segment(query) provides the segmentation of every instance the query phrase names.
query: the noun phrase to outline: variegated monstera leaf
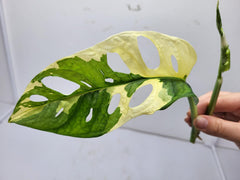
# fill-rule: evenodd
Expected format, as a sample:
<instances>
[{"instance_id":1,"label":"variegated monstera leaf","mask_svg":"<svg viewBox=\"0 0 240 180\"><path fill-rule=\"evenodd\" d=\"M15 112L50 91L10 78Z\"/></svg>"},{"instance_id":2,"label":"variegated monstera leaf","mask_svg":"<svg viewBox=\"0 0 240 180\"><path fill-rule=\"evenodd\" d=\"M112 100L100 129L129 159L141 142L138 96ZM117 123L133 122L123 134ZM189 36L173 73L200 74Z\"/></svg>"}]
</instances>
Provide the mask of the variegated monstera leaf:
<instances>
[{"instance_id":1,"label":"variegated monstera leaf","mask_svg":"<svg viewBox=\"0 0 240 180\"><path fill-rule=\"evenodd\" d=\"M181 39L155 32L135 32L131 31L114 35L104 41L99 43L94 46L57 61L49 66L32 79L16 106L14 111L9 120L11 122L38 129L55 133L77 137L94 137L102 135L115 129L121 126L129 120L137 116L144 114L151 114L158 110L166 108L179 98L195 96L190 87L185 81L192 68L196 61L196 53L189 43ZM140 35L151 40L157 49L161 60L159 67L155 69L149 69L144 62L140 53L137 40ZM79 88L69 95L65 95L46 86L42 81L45 78L50 76L57 76L71 81L80 85ZM131 72L130 74L113 71L107 63L107 53L118 53ZM142 104L135 107L129 107L129 103L133 95L137 89L150 84L152 87L152 91ZM120 101L114 112L109 113L108 110L112 97L117 94L120 94ZM172 54L176 58L178 65L178 73L174 70L171 59ZM43 101L34 101L30 98L35 95L40 95L47 99ZM92 119L87 121L86 118L92 110ZM111 78L111 83L105 80Z\"/></svg>"}]
</instances>

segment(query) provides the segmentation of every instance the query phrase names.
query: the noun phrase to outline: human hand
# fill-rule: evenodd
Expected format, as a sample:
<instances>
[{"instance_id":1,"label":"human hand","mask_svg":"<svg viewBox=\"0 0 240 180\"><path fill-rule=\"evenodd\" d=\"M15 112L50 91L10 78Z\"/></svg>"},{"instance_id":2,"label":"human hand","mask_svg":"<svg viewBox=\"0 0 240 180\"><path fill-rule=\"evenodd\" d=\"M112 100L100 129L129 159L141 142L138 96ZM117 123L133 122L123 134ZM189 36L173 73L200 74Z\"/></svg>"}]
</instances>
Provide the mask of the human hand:
<instances>
[{"instance_id":1,"label":"human hand","mask_svg":"<svg viewBox=\"0 0 240 180\"><path fill-rule=\"evenodd\" d=\"M211 135L227 139L228 140L235 142L238 146L240 149L240 97L240 93L222 92L220 92L216 105L213 116L204 115L204 112L205 113L211 97L212 92L209 92L199 98L199 102L197 106L199 116L198 116L194 122L195 127L201 131L210 135ZM185 120L191 127L191 115L190 110L188 113L187 111L187 116Z\"/></svg>"}]
</instances>

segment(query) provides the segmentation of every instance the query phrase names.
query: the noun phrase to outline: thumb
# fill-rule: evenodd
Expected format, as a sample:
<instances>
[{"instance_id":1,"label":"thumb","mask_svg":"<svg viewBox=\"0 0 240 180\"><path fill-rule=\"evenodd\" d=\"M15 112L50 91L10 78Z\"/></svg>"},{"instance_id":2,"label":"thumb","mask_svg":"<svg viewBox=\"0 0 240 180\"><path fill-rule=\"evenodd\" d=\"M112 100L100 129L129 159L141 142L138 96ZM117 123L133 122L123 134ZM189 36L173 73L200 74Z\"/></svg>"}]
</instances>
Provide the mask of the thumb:
<instances>
[{"instance_id":1,"label":"thumb","mask_svg":"<svg viewBox=\"0 0 240 180\"><path fill-rule=\"evenodd\" d=\"M224 138L235 142L240 142L240 123L236 122L228 121L221 119L217 117L204 115L199 115L195 120L194 125L195 125L197 129L210 135L211 135Z\"/></svg>"}]
</instances>

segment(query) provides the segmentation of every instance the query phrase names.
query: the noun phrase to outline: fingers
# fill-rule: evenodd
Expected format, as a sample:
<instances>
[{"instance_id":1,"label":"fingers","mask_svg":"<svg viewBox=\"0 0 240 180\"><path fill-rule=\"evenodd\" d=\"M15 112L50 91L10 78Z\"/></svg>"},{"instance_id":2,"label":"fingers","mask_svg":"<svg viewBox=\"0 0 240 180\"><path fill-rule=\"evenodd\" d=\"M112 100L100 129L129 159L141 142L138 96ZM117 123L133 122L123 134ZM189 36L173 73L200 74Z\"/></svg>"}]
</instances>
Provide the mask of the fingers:
<instances>
[{"instance_id":1,"label":"fingers","mask_svg":"<svg viewBox=\"0 0 240 180\"><path fill-rule=\"evenodd\" d=\"M192 126L191 121L191 116L190 112L188 112L186 118L184 119L186 123L190 126Z\"/></svg>"},{"instance_id":2,"label":"fingers","mask_svg":"<svg viewBox=\"0 0 240 180\"><path fill-rule=\"evenodd\" d=\"M227 119L231 121L238 121L240 116L240 93L222 92L220 92L215 109L214 110L214 115L215 115L222 118ZM197 106L198 112L198 114L205 114L206 110L210 100L212 93L213 92L209 92L200 97L199 98L199 102ZM190 112L191 111L187 112L187 116L185 119L186 122L190 125L191 125L190 119L191 114ZM223 115L224 112L224 117Z\"/></svg>"},{"instance_id":3,"label":"fingers","mask_svg":"<svg viewBox=\"0 0 240 180\"><path fill-rule=\"evenodd\" d=\"M198 112L198 114L203 114L205 113L211 97L212 92L209 92L205 94L200 97L199 98L199 102L197 106ZM192 126L191 121L191 114L190 110L189 110L186 115L187 115L185 119L184 119L186 123L190 126Z\"/></svg>"},{"instance_id":4,"label":"fingers","mask_svg":"<svg viewBox=\"0 0 240 180\"><path fill-rule=\"evenodd\" d=\"M214 111L214 116L210 116L204 115L205 113L211 97L212 92L209 92L199 98L199 102L197 106L199 116L195 119L194 124L195 127L201 131L211 135L227 139L236 143L239 147L240 149L240 123L238 122L240 119L240 93L222 92L220 92ZM187 116L185 120L191 127L191 113L187 111ZM231 122L231 121L235 121L236 122Z\"/></svg>"},{"instance_id":5,"label":"fingers","mask_svg":"<svg viewBox=\"0 0 240 180\"><path fill-rule=\"evenodd\" d=\"M208 134L211 135L224 138L235 142L240 142L240 123L227 121L219 118L218 117L203 115L201 115L196 118L195 125L199 130Z\"/></svg>"},{"instance_id":6,"label":"fingers","mask_svg":"<svg viewBox=\"0 0 240 180\"><path fill-rule=\"evenodd\" d=\"M237 99L240 104L240 93L222 92L220 92L214 112L231 112L235 107L232 106L233 100L236 101ZM213 92L209 92L199 97L199 102L197 106L199 115L200 114L204 114L206 112L208 104L209 104L212 93ZM226 107L227 109L229 111L226 111ZM238 102L234 103L237 104L237 103ZM239 103L238 105L240 105Z\"/></svg>"},{"instance_id":7,"label":"fingers","mask_svg":"<svg viewBox=\"0 0 240 180\"><path fill-rule=\"evenodd\" d=\"M239 109L240 109L240 93L222 92L221 91L217 100L216 106L214 110L214 112L233 112ZM203 114L201 110L204 109L206 110L206 106L209 104L210 98L212 93L211 92L204 95L199 98L199 113L202 114Z\"/></svg>"},{"instance_id":8,"label":"fingers","mask_svg":"<svg viewBox=\"0 0 240 180\"><path fill-rule=\"evenodd\" d=\"M220 112L214 113L214 116L218 117L222 119L224 119L230 121L238 122L240 119L240 111L236 111L231 113L225 112Z\"/></svg>"}]
</instances>

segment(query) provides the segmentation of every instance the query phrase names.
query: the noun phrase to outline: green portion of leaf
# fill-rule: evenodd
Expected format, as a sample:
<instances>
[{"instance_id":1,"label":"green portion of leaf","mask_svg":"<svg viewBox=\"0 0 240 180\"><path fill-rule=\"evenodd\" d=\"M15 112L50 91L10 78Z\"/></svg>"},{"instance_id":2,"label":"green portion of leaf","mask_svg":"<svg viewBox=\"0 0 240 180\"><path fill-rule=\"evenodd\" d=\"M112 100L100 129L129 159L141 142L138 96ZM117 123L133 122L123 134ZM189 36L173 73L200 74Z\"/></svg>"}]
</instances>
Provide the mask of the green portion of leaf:
<instances>
[{"instance_id":1,"label":"green portion of leaf","mask_svg":"<svg viewBox=\"0 0 240 180\"><path fill-rule=\"evenodd\" d=\"M102 135L110 131L115 124L117 123L121 115L119 106L111 115L107 112L109 104L110 98L110 94L105 91L107 90L100 90L102 91L97 91L86 94L80 97L76 105L71 108L68 121L64 124L55 129L50 131L60 134L78 137L94 137ZM89 113L92 107L92 116L91 120L87 122L86 119Z\"/></svg>"},{"instance_id":2,"label":"green portion of leaf","mask_svg":"<svg viewBox=\"0 0 240 180\"><path fill-rule=\"evenodd\" d=\"M57 68L51 68L41 72L36 77L32 79L31 83L28 86L25 92L18 102L14 111L16 114L20 108L20 107L24 107L29 108L38 107L49 103L56 100L63 100L68 99L76 95L80 95L88 92L102 88L116 85L133 81L139 79L140 77L139 75L119 73L120 72L113 72L111 68L107 65L107 56L103 55L100 62L93 60L87 62L78 57L68 58L62 60L56 63L60 66ZM79 84L80 88L68 96L64 95L45 86L41 81L44 78L49 76L58 76L74 82ZM31 95L37 95L35 94L45 96L49 101L41 102L34 102L29 100L25 101L28 97L29 99ZM114 80L111 84L104 80L110 77ZM89 84L91 87L87 86L84 82Z\"/></svg>"},{"instance_id":3,"label":"green portion of leaf","mask_svg":"<svg viewBox=\"0 0 240 180\"><path fill-rule=\"evenodd\" d=\"M167 108L173 103L180 98L185 97L193 97L196 105L198 102L198 98L193 93L190 86L184 81L180 79L175 79L165 78L167 79L162 79L159 81L164 82L163 88L167 89L168 94L172 97L171 101L160 109L163 110ZM166 98L166 96L161 94L159 95L163 98Z\"/></svg>"},{"instance_id":4,"label":"green portion of leaf","mask_svg":"<svg viewBox=\"0 0 240 180\"><path fill-rule=\"evenodd\" d=\"M127 92L127 96L130 97L133 95L136 90L145 80L146 79L143 79L136 81L128 84L125 88L125 89Z\"/></svg>"},{"instance_id":5,"label":"green portion of leaf","mask_svg":"<svg viewBox=\"0 0 240 180\"><path fill-rule=\"evenodd\" d=\"M38 129L46 130L50 130L58 127L64 124L67 120L67 114L63 113L58 116L57 118L55 117L56 113L56 109L57 109L60 103L59 101L56 101L51 103L44 105L46 106L40 106L39 110L37 113L31 114L28 115L23 118L19 119L16 123L22 125L35 128Z\"/></svg>"},{"instance_id":6,"label":"green portion of leaf","mask_svg":"<svg viewBox=\"0 0 240 180\"><path fill-rule=\"evenodd\" d=\"M101 90L92 91L72 98L78 100L72 100L68 99L68 102L74 102L68 112L69 113L64 112L64 111L57 115L57 109L62 106L60 105L61 101L54 101L45 105L46 106L41 107L41 112L27 116L16 121L16 123L22 125L45 131L52 132L59 134L77 137L93 137L100 136L116 128L115 125L120 126L126 122L116 125L120 122L118 122L122 115L121 111L121 107L117 107L113 113L109 115L108 110L109 104L111 100L111 94L106 91L106 87ZM187 83L180 79L172 78L160 78L154 79L157 83L162 84L162 88L155 88L156 91L158 91L159 99L158 101L159 105L155 106L155 111L159 109L165 109L178 99L184 97L196 97ZM129 83L125 85L118 85L123 86L127 93L132 92L132 89L126 90L129 85L140 88L139 84L149 80L147 79L141 79ZM126 114L125 112L123 119L129 120L129 116L128 113L131 114L131 118L135 117L134 113L134 109L129 108ZM143 111L150 107L142 105L142 111L137 111L138 115L144 114L148 114L148 111ZM92 117L90 121L86 121L86 119L89 114L92 108ZM154 100L150 102L154 105ZM182 91L178 91L180 87ZM113 88L117 88L119 87L111 87Z\"/></svg>"},{"instance_id":7,"label":"green portion of leaf","mask_svg":"<svg viewBox=\"0 0 240 180\"><path fill-rule=\"evenodd\" d=\"M117 72L113 72L107 63L107 56L103 55L100 62L92 60L87 62L78 57L62 59L62 61L58 62L59 68L51 68L40 73L32 80L30 86L20 99L15 107L14 112L9 121L38 129L45 130L67 135L81 137L89 137L98 136L110 130L116 123L120 116L119 107L112 115L106 114L110 100L110 94L101 90L113 86L138 80L141 76L130 74L125 74ZM59 76L77 83L80 84L80 88L68 96L62 94L47 87L41 83L42 79L49 76ZM41 95L47 98L49 101L39 102L34 102L30 100L31 95ZM86 118L91 108L93 108L93 120L89 122L86 122ZM55 117L57 113L62 107L64 110L59 116ZM111 77L114 81L111 83L105 81L105 79ZM87 86L83 82L88 83L91 87ZM20 118L17 117L20 110ZM74 118L74 122L70 120Z\"/></svg>"},{"instance_id":8,"label":"green portion of leaf","mask_svg":"<svg viewBox=\"0 0 240 180\"><path fill-rule=\"evenodd\" d=\"M102 42L88 49L79 52L73 55L57 61L49 66L32 79L21 98L19 100L9 121L26 126L42 130L75 137L94 137L102 135L119 127L134 117L144 114L151 114L160 109L164 109L181 97L195 97L190 87L185 80L196 60L196 54L192 47L185 41L178 38L169 36L154 32L125 32L113 36ZM137 36L143 36L148 38L153 41L159 51L161 59L161 63L159 67L153 70L147 68L142 59L138 48L137 41ZM44 85L43 79L51 76L60 77L78 84L80 87L69 95L65 95ZM113 71L107 64L107 52L114 52L118 53L130 70L130 74ZM150 84L153 88L151 93L143 103L135 107L128 107L133 95L137 89ZM108 113L109 106L115 94L120 94L120 103L112 113ZM179 72L176 72L172 66L171 59L173 54L178 62ZM43 101L34 101L30 98L34 95L40 95L48 100ZM92 111L92 117L89 121L87 118ZM110 78L111 82L106 81Z\"/></svg>"},{"instance_id":9,"label":"green portion of leaf","mask_svg":"<svg viewBox=\"0 0 240 180\"><path fill-rule=\"evenodd\" d=\"M60 106L60 101L52 102L46 105L40 113L25 117L17 122L18 124L38 129L65 135L77 137L94 137L99 136L108 132L117 122L121 115L120 112L120 108L116 108L116 110L111 114L106 113L108 109L110 98L110 94L104 90L98 91L87 93L79 97L77 101L73 104L68 113L68 114L63 112L56 116L56 109ZM91 120L87 122L86 119L89 114L91 107L93 112Z\"/></svg>"}]
</instances>

